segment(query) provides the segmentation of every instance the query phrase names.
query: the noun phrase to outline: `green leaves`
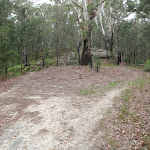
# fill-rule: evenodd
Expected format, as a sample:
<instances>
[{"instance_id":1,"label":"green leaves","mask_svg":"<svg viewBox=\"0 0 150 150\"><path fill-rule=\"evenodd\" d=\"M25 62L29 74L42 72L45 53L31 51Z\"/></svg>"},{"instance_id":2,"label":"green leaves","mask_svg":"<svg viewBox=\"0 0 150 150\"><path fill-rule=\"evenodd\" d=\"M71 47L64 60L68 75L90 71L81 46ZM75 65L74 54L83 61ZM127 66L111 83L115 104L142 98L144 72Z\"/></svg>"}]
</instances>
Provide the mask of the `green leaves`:
<instances>
[{"instance_id":1,"label":"green leaves","mask_svg":"<svg viewBox=\"0 0 150 150\"><path fill-rule=\"evenodd\" d=\"M150 73L150 59L148 59L145 64L145 71L149 71Z\"/></svg>"},{"instance_id":2,"label":"green leaves","mask_svg":"<svg viewBox=\"0 0 150 150\"><path fill-rule=\"evenodd\" d=\"M92 1L87 7L88 12L90 12L90 15L92 13L95 6L95 5Z\"/></svg>"},{"instance_id":3,"label":"green leaves","mask_svg":"<svg viewBox=\"0 0 150 150\"><path fill-rule=\"evenodd\" d=\"M99 72L100 66L101 68L101 63L100 59L98 55L94 55L93 57L95 65L96 72Z\"/></svg>"},{"instance_id":4,"label":"green leaves","mask_svg":"<svg viewBox=\"0 0 150 150\"><path fill-rule=\"evenodd\" d=\"M130 12L135 12L136 10L136 6L135 2L131 1L132 0L127 0L128 10Z\"/></svg>"}]
</instances>

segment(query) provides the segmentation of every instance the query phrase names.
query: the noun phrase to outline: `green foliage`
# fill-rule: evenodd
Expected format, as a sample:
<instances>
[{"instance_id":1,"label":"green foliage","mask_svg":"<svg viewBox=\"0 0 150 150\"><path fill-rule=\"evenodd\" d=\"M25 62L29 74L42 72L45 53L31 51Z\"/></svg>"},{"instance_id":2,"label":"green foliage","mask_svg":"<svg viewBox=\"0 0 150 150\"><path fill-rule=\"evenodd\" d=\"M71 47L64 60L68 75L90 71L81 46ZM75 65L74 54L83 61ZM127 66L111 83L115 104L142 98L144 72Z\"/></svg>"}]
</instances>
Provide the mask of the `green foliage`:
<instances>
[{"instance_id":1,"label":"green foliage","mask_svg":"<svg viewBox=\"0 0 150 150\"><path fill-rule=\"evenodd\" d=\"M31 66L34 66L36 63L35 59L34 61L33 59L30 63Z\"/></svg>"},{"instance_id":2,"label":"green foliage","mask_svg":"<svg viewBox=\"0 0 150 150\"><path fill-rule=\"evenodd\" d=\"M21 65L14 65L16 66L9 67L8 70L8 77L12 77L15 76L15 77L20 75L21 71Z\"/></svg>"},{"instance_id":3,"label":"green foliage","mask_svg":"<svg viewBox=\"0 0 150 150\"><path fill-rule=\"evenodd\" d=\"M113 140L109 140L109 144L113 147L114 150L116 150L117 146L117 143Z\"/></svg>"},{"instance_id":4,"label":"green foliage","mask_svg":"<svg viewBox=\"0 0 150 150\"><path fill-rule=\"evenodd\" d=\"M48 67L51 65L56 65L56 58L52 58L54 59L45 59L45 66Z\"/></svg>"},{"instance_id":5,"label":"green foliage","mask_svg":"<svg viewBox=\"0 0 150 150\"><path fill-rule=\"evenodd\" d=\"M150 12L149 10L150 6L150 1L148 0L141 0L139 5L138 6L137 10L141 17L144 18L149 18ZM143 14L143 12L144 12L144 13Z\"/></svg>"},{"instance_id":6,"label":"green foliage","mask_svg":"<svg viewBox=\"0 0 150 150\"><path fill-rule=\"evenodd\" d=\"M93 56L94 60L94 61L96 72L99 72L101 66L101 62L99 56L95 55Z\"/></svg>"},{"instance_id":7,"label":"green foliage","mask_svg":"<svg viewBox=\"0 0 150 150\"><path fill-rule=\"evenodd\" d=\"M119 119L124 120L126 123L126 117L130 114L128 105L129 105L131 94L131 93L130 89L126 89L125 93L121 98L123 101L123 105L121 106L121 110L119 115L118 118Z\"/></svg>"},{"instance_id":8,"label":"green foliage","mask_svg":"<svg viewBox=\"0 0 150 150\"><path fill-rule=\"evenodd\" d=\"M83 95L87 95L91 94L96 93L96 90L92 89L84 89L80 91L80 94Z\"/></svg>"},{"instance_id":9,"label":"green foliage","mask_svg":"<svg viewBox=\"0 0 150 150\"><path fill-rule=\"evenodd\" d=\"M10 67L8 68L8 72L19 72L21 69L21 65L16 65L12 67Z\"/></svg>"},{"instance_id":10,"label":"green foliage","mask_svg":"<svg viewBox=\"0 0 150 150\"><path fill-rule=\"evenodd\" d=\"M87 8L90 13L92 13L95 6L95 5L92 1L87 7Z\"/></svg>"},{"instance_id":11,"label":"green foliage","mask_svg":"<svg viewBox=\"0 0 150 150\"><path fill-rule=\"evenodd\" d=\"M148 59L145 64L145 71L150 71L150 59Z\"/></svg>"},{"instance_id":12,"label":"green foliage","mask_svg":"<svg viewBox=\"0 0 150 150\"><path fill-rule=\"evenodd\" d=\"M110 54L110 66L116 66L116 62L115 55L112 51Z\"/></svg>"},{"instance_id":13,"label":"green foliage","mask_svg":"<svg viewBox=\"0 0 150 150\"><path fill-rule=\"evenodd\" d=\"M37 71L37 72L41 70L42 67L38 66L36 66L35 71Z\"/></svg>"},{"instance_id":14,"label":"green foliage","mask_svg":"<svg viewBox=\"0 0 150 150\"><path fill-rule=\"evenodd\" d=\"M67 65L72 65L76 66L78 63L78 61L76 51L71 53L70 53L67 58Z\"/></svg>"},{"instance_id":15,"label":"green foliage","mask_svg":"<svg viewBox=\"0 0 150 150\"><path fill-rule=\"evenodd\" d=\"M101 38L105 39L102 33L101 28L99 28L100 22L98 25L89 19L89 18L94 16L98 8L101 4L99 0L93 0L87 7L87 17L86 19L83 17L85 13L82 8L82 3L79 2L73 3L73 6L68 3L65 5L57 5L43 4L39 7L35 7L30 1L22 1L1 0L0 3L0 75L7 76L7 73L14 74L20 70L15 68L15 66L26 62L25 59L27 57L28 62L26 63L31 64L30 71L38 70L35 65L42 66L42 58L45 57L45 66L56 65L56 54L59 50L59 59L64 53L68 54L72 52L77 47L78 41L88 37L88 28L91 23L92 27L92 31L93 35L92 42L93 46L105 48L104 42L101 42ZM117 44L116 41L117 21L120 26L120 31L119 35L122 49L122 54L126 63L133 64L134 60L133 51L135 38L134 33L134 20L125 20L124 17L126 13L125 9L121 9L125 6L130 12L135 12L135 8L137 8L137 44L137 52L136 63L145 63L145 58L149 59L150 54L149 50L150 46L150 38L149 34L150 32L150 28L149 21L147 21L149 17L149 0L143 0L138 3L136 1L130 0L127 1L127 6L123 5L123 1L112 0L110 1L106 1L104 7L106 16L102 18L102 22L106 33L106 35L109 39L107 39L107 46L109 46L110 39L110 28L107 20L112 18L106 18L111 16L116 19L114 21L114 25L112 22L112 29L114 32L114 38L113 40L115 49ZM95 58L95 68L97 72L100 70L101 63L99 59ZM78 60L73 58L71 64L76 65ZM108 13L109 9L108 5L113 8L111 14ZM111 57L115 64L116 53ZM73 12L74 8L75 6L79 13ZM34 60L40 61L40 64L36 64ZM59 60L59 66L64 64ZM147 72L150 67L146 67ZM77 23L77 16L79 20L77 25ZM24 72L29 71L26 68Z\"/></svg>"},{"instance_id":16,"label":"green foliage","mask_svg":"<svg viewBox=\"0 0 150 150\"><path fill-rule=\"evenodd\" d=\"M123 82L120 81L115 81L108 84L112 87L114 87L119 84Z\"/></svg>"},{"instance_id":17,"label":"green foliage","mask_svg":"<svg viewBox=\"0 0 150 150\"><path fill-rule=\"evenodd\" d=\"M30 70L30 67L28 66L24 68L23 71L24 74Z\"/></svg>"},{"instance_id":18,"label":"green foliage","mask_svg":"<svg viewBox=\"0 0 150 150\"><path fill-rule=\"evenodd\" d=\"M143 79L139 78L136 80L132 82L129 82L128 85L134 87L136 87L142 89L147 82L149 81L150 84L150 78L146 77L145 78L141 78Z\"/></svg>"},{"instance_id":19,"label":"green foliage","mask_svg":"<svg viewBox=\"0 0 150 150\"><path fill-rule=\"evenodd\" d=\"M45 66L48 67L52 65L52 66L56 66L57 62L57 58L55 57L52 58L54 59L48 59L50 58L45 59ZM58 63L59 66L62 66L63 64L60 60Z\"/></svg>"},{"instance_id":20,"label":"green foliage","mask_svg":"<svg viewBox=\"0 0 150 150\"><path fill-rule=\"evenodd\" d=\"M84 89L79 92L81 95L88 95L96 93L104 93L105 91L110 89L116 86L117 85L122 83L122 81L115 81L110 83L108 83L110 84L106 86L99 89L95 89L91 88Z\"/></svg>"},{"instance_id":21,"label":"green foliage","mask_svg":"<svg viewBox=\"0 0 150 150\"><path fill-rule=\"evenodd\" d=\"M136 11L135 6L136 8L136 4L131 0L127 0L128 11L131 12L135 12Z\"/></svg>"}]
</instances>

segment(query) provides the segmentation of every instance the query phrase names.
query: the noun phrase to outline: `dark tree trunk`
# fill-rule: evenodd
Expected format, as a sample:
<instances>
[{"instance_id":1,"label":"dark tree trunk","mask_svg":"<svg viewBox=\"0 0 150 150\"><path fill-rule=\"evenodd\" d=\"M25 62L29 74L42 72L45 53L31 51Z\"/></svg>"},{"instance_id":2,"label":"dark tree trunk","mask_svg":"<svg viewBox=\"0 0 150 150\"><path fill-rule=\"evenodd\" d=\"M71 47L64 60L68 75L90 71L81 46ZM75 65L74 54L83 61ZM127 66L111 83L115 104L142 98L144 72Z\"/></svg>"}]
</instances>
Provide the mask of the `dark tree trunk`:
<instances>
[{"instance_id":1,"label":"dark tree trunk","mask_svg":"<svg viewBox=\"0 0 150 150\"><path fill-rule=\"evenodd\" d=\"M120 31L120 27L118 23L117 37L117 48L118 50L117 54L118 52L117 56L118 54L117 59L117 64L119 65L121 62L121 57L122 53L121 55L120 44L120 39L119 35Z\"/></svg>"},{"instance_id":2,"label":"dark tree trunk","mask_svg":"<svg viewBox=\"0 0 150 150\"><path fill-rule=\"evenodd\" d=\"M77 50L78 54L78 65L81 65L80 55L79 46Z\"/></svg>"},{"instance_id":3,"label":"dark tree trunk","mask_svg":"<svg viewBox=\"0 0 150 150\"><path fill-rule=\"evenodd\" d=\"M5 64L5 76L7 76L7 69L8 69L6 61L5 60L4 66Z\"/></svg>"},{"instance_id":4,"label":"dark tree trunk","mask_svg":"<svg viewBox=\"0 0 150 150\"><path fill-rule=\"evenodd\" d=\"M21 75L23 71L22 62L23 64L23 51L21 47L20 52L20 56L21 68Z\"/></svg>"},{"instance_id":5,"label":"dark tree trunk","mask_svg":"<svg viewBox=\"0 0 150 150\"><path fill-rule=\"evenodd\" d=\"M56 23L57 35L56 34L57 38L56 40L57 46L56 56L57 58L57 62L56 66L59 66L59 41L58 37L59 39L58 35L59 37L58 32L58 24L56 20Z\"/></svg>"},{"instance_id":6,"label":"dark tree trunk","mask_svg":"<svg viewBox=\"0 0 150 150\"><path fill-rule=\"evenodd\" d=\"M56 53L57 57L57 64L55 65L59 66L59 56L58 47L57 50L57 55Z\"/></svg>"},{"instance_id":7,"label":"dark tree trunk","mask_svg":"<svg viewBox=\"0 0 150 150\"><path fill-rule=\"evenodd\" d=\"M43 36L43 31L42 33L42 65L44 69L45 65L45 58L46 54L45 49L46 51L46 43L45 45L46 41L45 43Z\"/></svg>"},{"instance_id":8,"label":"dark tree trunk","mask_svg":"<svg viewBox=\"0 0 150 150\"><path fill-rule=\"evenodd\" d=\"M82 52L81 61L81 65L86 65L91 64L91 60L92 62L91 58L91 54L89 49L88 48L88 39L86 39L88 38L84 39L84 47Z\"/></svg>"},{"instance_id":9,"label":"dark tree trunk","mask_svg":"<svg viewBox=\"0 0 150 150\"><path fill-rule=\"evenodd\" d=\"M25 65L27 68L28 64L28 60L27 53L26 51L25 60Z\"/></svg>"},{"instance_id":10,"label":"dark tree trunk","mask_svg":"<svg viewBox=\"0 0 150 150\"><path fill-rule=\"evenodd\" d=\"M27 51L25 47L24 46L23 53L23 63L25 67L29 65L28 64Z\"/></svg>"},{"instance_id":11,"label":"dark tree trunk","mask_svg":"<svg viewBox=\"0 0 150 150\"><path fill-rule=\"evenodd\" d=\"M117 64L119 65L121 63L122 59L121 52L118 52Z\"/></svg>"},{"instance_id":12,"label":"dark tree trunk","mask_svg":"<svg viewBox=\"0 0 150 150\"><path fill-rule=\"evenodd\" d=\"M43 64L42 62L43 65L43 69L45 66L45 57L43 57L42 60Z\"/></svg>"},{"instance_id":13,"label":"dark tree trunk","mask_svg":"<svg viewBox=\"0 0 150 150\"><path fill-rule=\"evenodd\" d=\"M81 45L82 47L82 42L80 41L78 45L77 51L78 53L78 65L82 65L81 64L80 51L80 49Z\"/></svg>"},{"instance_id":14,"label":"dark tree trunk","mask_svg":"<svg viewBox=\"0 0 150 150\"><path fill-rule=\"evenodd\" d=\"M131 63L131 50L129 48L128 52L128 56L129 60L128 59L129 66Z\"/></svg>"},{"instance_id":15,"label":"dark tree trunk","mask_svg":"<svg viewBox=\"0 0 150 150\"><path fill-rule=\"evenodd\" d=\"M111 35L110 46L110 51L112 54L113 50L113 43L114 35L113 31L111 31Z\"/></svg>"},{"instance_id":16,"label":"dark tree trunk","mask_svg":"<svg viewBox=\"0 0 150 150\"><path fill-rule=\"evenodd\" d=\"M88 26L87 37L82 38L84 39L84 47L82 52L81 61L81 65L89 65L90 64L92 68L91 50L92 46L92 21L93 17L91 15L90 21L91 21L89 25Z\"/></svg>"},{"instance_id":17,"label":"dark tree trunk","mask_svg":"<svg viewBox=\"0 0 150 150\"><path fill-rule=\"evenodd\" d=\"M137 20L136 22L137 18L136 18L135 18L134 29L134 45L133 43L134 47L133 58L134 56L133 61L134 65L136 65L136 61L137 53L137 29L136 24ZM137 17L137 13L136 16Z\"/></svg>"}]
</instances>

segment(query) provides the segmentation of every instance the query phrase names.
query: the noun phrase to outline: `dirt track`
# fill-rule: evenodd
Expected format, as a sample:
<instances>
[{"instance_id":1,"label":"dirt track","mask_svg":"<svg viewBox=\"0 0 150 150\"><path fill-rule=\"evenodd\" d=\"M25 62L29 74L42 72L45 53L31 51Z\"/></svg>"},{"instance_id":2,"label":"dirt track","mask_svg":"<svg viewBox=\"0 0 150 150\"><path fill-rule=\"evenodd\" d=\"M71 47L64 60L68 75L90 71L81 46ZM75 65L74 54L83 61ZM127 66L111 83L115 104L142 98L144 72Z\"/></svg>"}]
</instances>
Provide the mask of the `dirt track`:
<instances>
[{"instance_id":1,"label":"dirt track","mask_svg":"<svg viewBox=\"0 0 150 150\"><path fill-rule=\"evenodd\" d=\"M50 67L41 71L30 73L14 79L11 79L5 82L0 82L0 150L73 150L92 150L107 149L107 146L102 138L103 132L99 130L100 123L99 123L107 109L112 106L114 98L120 95L121 91L125 89L125 82L129 80L133 80L143 75L141 71L134 71L128 68L122 67L106 68L102 68L100 73L96 73L88 68L86 67ZM97 92L86 96L79 93L82 89L94 89L100 90L98 89L106 89L102 92ZM110 83L115 81L119 81L121 84L110 88Z\"/></svg>"}]
</instances>

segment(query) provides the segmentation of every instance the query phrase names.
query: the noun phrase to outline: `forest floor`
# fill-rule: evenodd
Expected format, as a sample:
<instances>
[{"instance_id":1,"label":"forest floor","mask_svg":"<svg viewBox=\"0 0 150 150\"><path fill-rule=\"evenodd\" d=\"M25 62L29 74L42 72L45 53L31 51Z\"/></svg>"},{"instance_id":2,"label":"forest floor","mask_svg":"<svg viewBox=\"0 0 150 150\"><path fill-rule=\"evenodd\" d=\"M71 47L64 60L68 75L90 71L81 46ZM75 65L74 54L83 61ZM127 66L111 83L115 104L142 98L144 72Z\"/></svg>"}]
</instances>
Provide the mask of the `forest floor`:
<instances>
[{"instance_id":1,"label":"forest floor","mask_svg":"<svg viewBox=\"0 0 150 150\"><path fill-rule=\"evenodd\" d=\"M109 109L113 106L114 100L116 97L120 97L122 92L128 87L128 83L142 77L150 75L140 70L135 70L125 67L103 67L99 73L97 73L87 67L62 66L60 67L50 67L37 72L31 72L25 75L15 78L10 79L6 81L0 82L0 150L100 150L111 149L111 146L105 141L103 137L105 133L101 127L101 121Z\"/></svg>"}]
</instances>

